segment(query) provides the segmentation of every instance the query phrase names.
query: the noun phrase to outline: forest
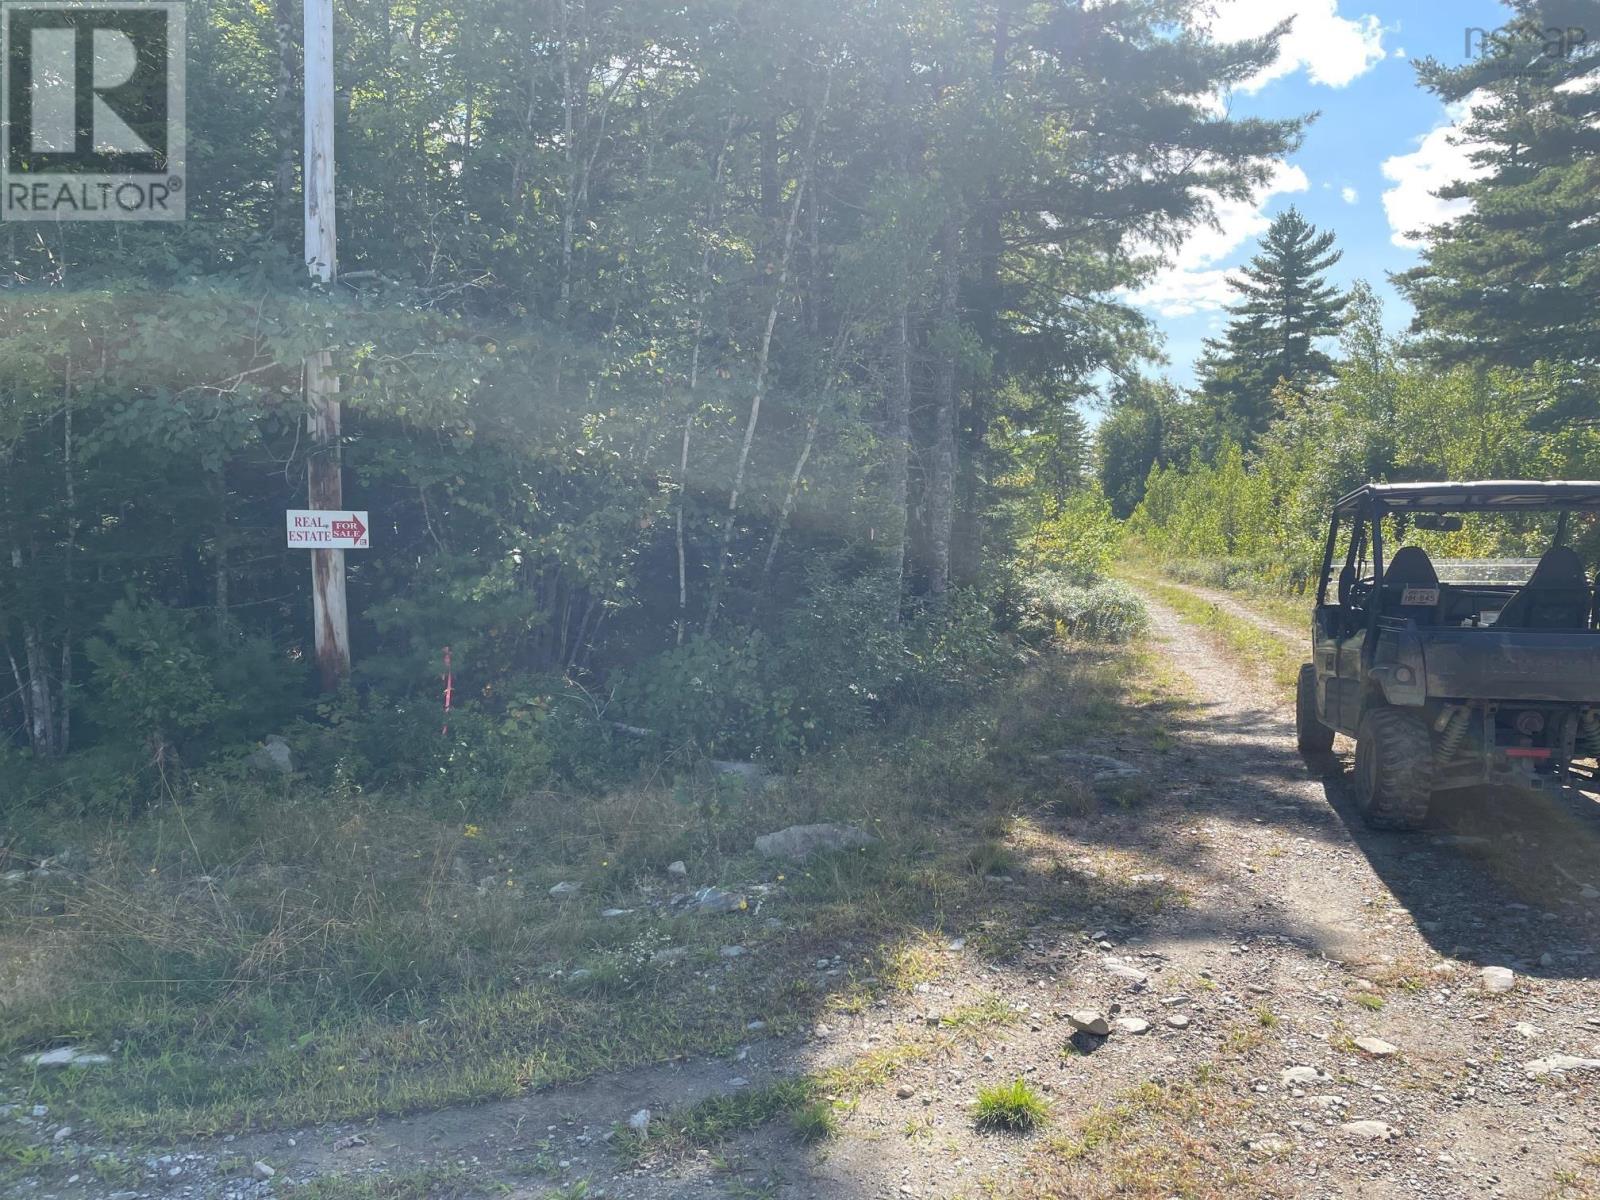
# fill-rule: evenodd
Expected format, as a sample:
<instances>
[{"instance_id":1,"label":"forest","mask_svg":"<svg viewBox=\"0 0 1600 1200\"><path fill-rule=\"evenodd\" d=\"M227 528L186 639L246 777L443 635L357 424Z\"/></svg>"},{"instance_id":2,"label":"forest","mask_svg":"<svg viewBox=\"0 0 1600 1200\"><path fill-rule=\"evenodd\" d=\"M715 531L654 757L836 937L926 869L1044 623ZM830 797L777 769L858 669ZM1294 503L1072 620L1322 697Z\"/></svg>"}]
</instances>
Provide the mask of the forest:
<instances>
[{"instance_id":1,"label":"forest","mask_svg":"<svg viewBox=\"0 0 1600 1200\"><path fill-rule=\"evenodd\" d=\"M73 794L135 811L185 772L284 733L319 777L505 792L552 773L570 780L669 750L788 763L904 701L960 694L993 672L1028 606L1120 607L1121 596L1083 597L1112 542L1080 410L1105 379L1156 353L1151 329L1123 296L1222 199L1245 197L1301 135L1300 120L1228 119L1210 99L1272 60L1277 36L1221 44L1181 0L1092 7L1024 3L876 6L607 3L344 4L337 15L339 282L312 286L300 262L299 10L207 0L190 6L190 184L185 224L8 224L0 424L0 622L9 685L0 699L5 774L96 780ZM280 511L303 504L307 455L300 362L320 350L341 378L345 502L371 513L371 549L349 556L354 674L349 690L318 700L307 676L310 571L277 534ZM445 736L441 700L448 647L455 701ZM618 726L651 731L647 747L618 739Z\"/></svg>"}]
</instances>

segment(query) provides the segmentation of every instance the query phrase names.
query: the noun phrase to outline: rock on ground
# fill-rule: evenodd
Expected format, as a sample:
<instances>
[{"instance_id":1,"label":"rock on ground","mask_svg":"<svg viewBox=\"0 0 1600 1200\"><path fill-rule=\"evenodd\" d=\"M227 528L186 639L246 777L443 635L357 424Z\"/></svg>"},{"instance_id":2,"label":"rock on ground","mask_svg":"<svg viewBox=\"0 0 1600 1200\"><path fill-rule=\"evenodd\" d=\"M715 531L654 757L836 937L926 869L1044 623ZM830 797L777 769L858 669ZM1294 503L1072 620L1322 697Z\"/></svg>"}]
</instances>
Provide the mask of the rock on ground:
<instances>
[{"instance_id":1,"label":"rock on ground","mask_svg":"<svg viewBox=\"0 0 1600 1200\"><path fill-rule=\"evenodd\" d=\"M1076 767L1085 772L1092 783L1104 783L1142 775L1141 769L1125 761L1108 756L1084 752L1064 751L1056 755L1056 760L1066 765Z\"/></svg>"},{"instance_id":2,"label":"rock on ground","mask_svg":"<svg viewBox=\"0 0 1600 1200\"><path fill-rule=\"evenodd\" d=\"M1494 993L1502 993L1508 991L1513 987L1515 980L1514 972L1508 968L1500 966L1486 966L1480 972L1480 977L1484 987L1488 991Z\"/></svg>"},{"instance_id":3,"label":"rock on ground","mask_svg":"<svg viewBox=\"0 0 1600 1200\"><path fill-rule=\"evenodd\" d=\"M1110 1032L1110 1026L1105 1016L1097 1010L1076 1010L1066 1013L1067 1022L1077 1031L1101 1037L1108 1036Z\"/></svg>"},{"instance_id":4,"label":"rock on ground","mask_svg":"<svg viewBox=\"0 0 1600 1200\"><path fill-rule=\"evenodd\" d=\"M874 844L879 840L860 829L832 823L821 823L808 825L796 825L755 839L755 850L764 857L803 861L816 853L859 848Z\"/></svg>"},{"instance_id":5,"label":"rock on ground","mask_svg":"<svg viewBox=\"0 0 1600 1200\"><path fill-rule=\"evenodd\" d=\"M1557 1054L1541 1059L1533 1060L1525 1065L1525 1071L1529 1078L1539 1078L1556 1073L1600 1070L1600 1058L1584 1058L1566 1054Z\"/></svg>"},{"instance_id":6,"label":"rock on ground","mask_svg":"<svg viewBox=\"0 0 1600 1200\"><path fill-rule=\"evenodd\" d=\"M733 912L747 907L748 902L744 896L713 887L707 887L702 889L689 898L683 911L691 915L713 915Z\"/></svg>"},{"instance_id":7,"label":"rock on ground","mask_svg":"<svg viewBox=\"0 0 1600 1200\"><path fill-rule=\"evenodd\" d=\"M26 1061L35 1067L91 1065L111 1062L110 1056L102 1053L87 1052L75 1046L64 1046L27 1057Z\"/></svg>"},{"instance_id":8,"label":"rock on ground","mask_svg":"<svg viewBox=\"0 0 1600 1200\"><path fill-rule=\"evenodd\" d=\"M286 776L293 773L293 758L291 748L281 736L271 735L248 756L247 762L252 768L265 773L274 773Z\"/></svg>"},{"instance_id":9,"label":"rock on ground","mask_svg":"<svg viewBox=\"0 0 1600 1200\"><path fill-rule=\"evenodd\" d=\"M1122 980L1135 985L1142 985L1147 982L1148 976L1146 972L1113 958L1108 958L1103 962L1104 971Z\"/></svg>"},{"instance_id":10,"label":"rock on ground","mask_svg":"<svg viewBox=\"0 0 1600 1200\"><path fill-rule=\"evenodd\" d=\"M1280 1073L1281 1082L1286 1086L1303 1085L1329 1081L1331 1077L1325 1072L1315 1067L1306 1065L1288 1067Z\"/></svg>"}]
</instances>

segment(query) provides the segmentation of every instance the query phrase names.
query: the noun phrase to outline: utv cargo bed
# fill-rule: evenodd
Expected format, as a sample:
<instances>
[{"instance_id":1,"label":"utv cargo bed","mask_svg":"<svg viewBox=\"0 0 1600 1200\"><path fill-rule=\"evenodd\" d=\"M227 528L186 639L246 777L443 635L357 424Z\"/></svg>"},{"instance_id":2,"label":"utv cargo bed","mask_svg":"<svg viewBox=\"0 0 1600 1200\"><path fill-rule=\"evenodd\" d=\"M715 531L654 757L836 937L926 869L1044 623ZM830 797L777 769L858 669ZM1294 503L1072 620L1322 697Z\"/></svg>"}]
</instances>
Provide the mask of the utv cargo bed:
<instances>
[{"instance_id":1,"label":"utv cargo bed","mask_svg":"<svg viewBox=\"0 0 1600 1200\"><path fill-rule=\"evenodd\" d=\"M1593 699L1600 688L1600 635L1589 631L1579 639L1567 631L1470 629L1431 629L1419 633L1429 698L1459 702L1481 699L1567 703L1584 703Z\"/></svg>"}]
</instances>

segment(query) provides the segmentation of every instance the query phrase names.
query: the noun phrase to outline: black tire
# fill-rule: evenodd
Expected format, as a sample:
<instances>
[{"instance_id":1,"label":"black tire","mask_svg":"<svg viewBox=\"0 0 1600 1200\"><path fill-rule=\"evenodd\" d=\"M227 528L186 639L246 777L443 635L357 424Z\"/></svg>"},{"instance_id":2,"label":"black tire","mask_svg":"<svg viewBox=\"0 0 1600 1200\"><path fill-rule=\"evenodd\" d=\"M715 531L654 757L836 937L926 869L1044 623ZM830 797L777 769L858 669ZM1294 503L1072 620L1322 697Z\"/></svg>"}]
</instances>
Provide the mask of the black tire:
<instances>
[{"instance_id":1,"label":"black tire","mask_svg":"<svg viewBox=\"0 0 1600 1200\"><path fill-rule=\"evenodd\" d=\"M1328 755L1332 750L1334 739L1334 730L1322 723L1317 714L1315 692L1317 683L1314 665L1306 662L1300 669L1297 684L1295 713L1297 748L1303 755Z\"/></svg>"},{"instance_id":2,"label":"black tire","mask_svg":"<svg viewBox=\"0 0 1600 1200\"><path fill-rule=\"evenodd\" d=\"M1354 785L1357 804L1366 825L1378 830L1413 830L1426 823L1432 791L1433 758L1430 734L1425 724L1415 716L1394 708L1375 708L1365 713L1359 726L1355 758Z\"/></svg>"}]
</instances>

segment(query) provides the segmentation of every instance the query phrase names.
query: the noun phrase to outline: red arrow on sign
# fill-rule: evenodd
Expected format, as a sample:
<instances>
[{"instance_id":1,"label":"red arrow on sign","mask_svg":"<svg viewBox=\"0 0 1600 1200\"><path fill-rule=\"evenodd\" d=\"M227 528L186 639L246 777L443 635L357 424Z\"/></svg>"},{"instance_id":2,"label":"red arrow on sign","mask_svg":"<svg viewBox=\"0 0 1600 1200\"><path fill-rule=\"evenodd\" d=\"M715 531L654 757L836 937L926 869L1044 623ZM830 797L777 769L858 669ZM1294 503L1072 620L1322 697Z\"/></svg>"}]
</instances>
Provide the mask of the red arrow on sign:
<instances>
[{"instance_id":1,"label":"red arrow on sign","mask_svg":"<svg viewBox=\"0 0 1600 1200\"><path fill-rule=\"evenodd\" d=\"M359 542L368 530L352 512L349 520L336 520L331 523L331 530L334 537L339 538L348 538Z\"/></svg>"}]
</instances>

